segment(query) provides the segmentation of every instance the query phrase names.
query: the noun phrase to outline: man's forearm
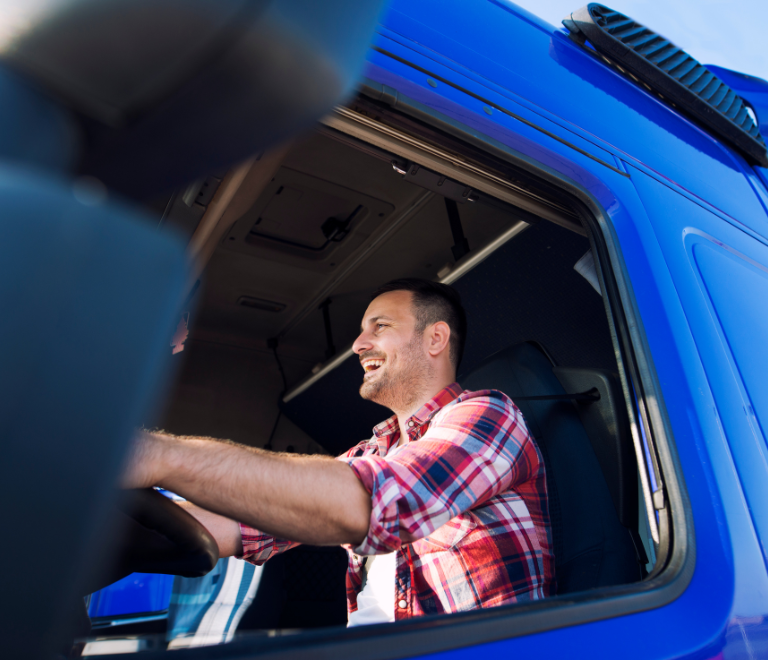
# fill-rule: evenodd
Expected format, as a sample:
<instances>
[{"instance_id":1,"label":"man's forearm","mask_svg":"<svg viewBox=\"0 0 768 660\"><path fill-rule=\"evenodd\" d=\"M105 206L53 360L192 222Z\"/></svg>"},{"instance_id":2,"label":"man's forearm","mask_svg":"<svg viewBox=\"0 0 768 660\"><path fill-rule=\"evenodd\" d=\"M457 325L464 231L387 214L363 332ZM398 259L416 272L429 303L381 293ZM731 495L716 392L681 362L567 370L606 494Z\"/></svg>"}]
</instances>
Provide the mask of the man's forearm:
<instances>
[{"instance_id":1,"label":"man's forearm","mask_svg":"<svg viewBox=\"0 0 768 660\"><path fill-rule=\"evenodd\" d=\"M324 457L284 455L208 439L182 439L164 435L144 434L126 478L127 485L134 486L160 485L211 511L254 527L268 534L295 541L319 545L344 543L359 544L367 534L371 507L370 497L348 464Z\"/></svg>"},{"instance_id":2,"label":"man's forearm","mask_svg":"<svg viewBox=\"0 0 768 660\"><path fill-rule=\"evenodd\" d=\"M177 503L199 521L209 532L217 542L220 558L242 555L243 550L242 539L239 524L231 519L204 509L188 501Z\"/></svg>"}]
</instances>

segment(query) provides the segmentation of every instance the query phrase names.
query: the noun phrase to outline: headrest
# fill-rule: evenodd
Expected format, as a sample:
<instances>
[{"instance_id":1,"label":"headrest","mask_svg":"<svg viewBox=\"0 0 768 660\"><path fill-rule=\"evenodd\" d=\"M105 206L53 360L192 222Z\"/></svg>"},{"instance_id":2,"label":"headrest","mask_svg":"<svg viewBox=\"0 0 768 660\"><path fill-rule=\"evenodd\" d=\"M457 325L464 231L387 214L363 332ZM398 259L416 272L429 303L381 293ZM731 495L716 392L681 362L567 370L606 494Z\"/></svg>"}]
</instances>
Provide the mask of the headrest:
<instances>
[{"instance_id":1,"label":"headrest","mask_svg":"<svg viewBox=\"0 0 768 660\"><path fill-rule=\"evenodd\" d=\"M541 345L534 342L525 342L502 349L485 360L470 373L460 379L461 385L470 390L494 388L506 393L521 410L531 433L544 449L551 440L543 436L553 416L578 416L600 467L619 519L624 525L631 528L637 524L637 467L627 414L619 381L616 375L604 370L557 367ZM571 400L567 395L585 393L594 388L599 392L600 398L594 402ZM535 400L540 396L553 396L561 399ZM576 407L562 405L565 401L573 402Z\"/></svg>"},{"instance_id":2,"label":"headrest","mask_svg":"<svg viewBox=\"0 0 768 660\"><path fill-rule=\"evenodd\" d=\"M563 394L564 390L552 372L553 363L543 347L534 342L523 342L498 351L486 359L469 373L461 376L459 380L463 387L470 390L497 389L510 396L523 413L530 432L537 439L543 435L533 410L540 404L517 398L524 395L555 394Z\"/></svg>"}]
</instances>

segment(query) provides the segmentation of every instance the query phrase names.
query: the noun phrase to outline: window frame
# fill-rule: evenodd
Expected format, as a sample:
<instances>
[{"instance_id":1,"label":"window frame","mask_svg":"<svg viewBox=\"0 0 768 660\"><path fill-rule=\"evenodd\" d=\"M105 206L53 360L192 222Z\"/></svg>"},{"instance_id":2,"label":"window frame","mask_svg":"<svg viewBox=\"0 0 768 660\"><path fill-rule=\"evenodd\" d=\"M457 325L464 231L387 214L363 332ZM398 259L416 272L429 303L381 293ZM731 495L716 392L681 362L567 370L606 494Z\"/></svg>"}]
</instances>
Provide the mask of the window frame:
<instances>
[{"instance_id":1,"label":"window frame","mask_svg":"<svg viewBox=\"0 0 768 660\"><path fill-rule=\"evenodd\" d=\"M539 183L544 193L555 191L558 199L567 199L591 244L603 295L603 300L617 355L625 402L637 433L642 428L652 442L654 463L663 477L664 488L659 515L659 540L656 564L651 574L641 582L555 597L527 604L505 606L463 613L427 616L405 621L341 630L337 628L295 633L276 631L246 634L230 642L224 654L229 658L259 657L265 659L313 659L319 652L329 655L363 655L369 660L388 660L457 649L628 615L664 606L682 594L692 578L696 558L693 522L682 472L651 354L618 240L608 214L588 192L566 177L435 111L374 82L366 81L359 96L333 117L348 115L358 102L380 108L379 119L366 118L369 125L379 122L390 137L399 131L413 145L424 144L455 154L451 177L461 181L461 163L473 165L473 175L486 173L488 183L510 168ZM340 123L328 117L323 123L339 131ZM634 407L631 392L637 392L638 408ZM424 130L422 135L414 135L419 126ZM434 161L422 165L435 168ZM435 144L435 135L444 143ZM476 154L482 155L479 168Z\"/></svg>"}]
</instances>

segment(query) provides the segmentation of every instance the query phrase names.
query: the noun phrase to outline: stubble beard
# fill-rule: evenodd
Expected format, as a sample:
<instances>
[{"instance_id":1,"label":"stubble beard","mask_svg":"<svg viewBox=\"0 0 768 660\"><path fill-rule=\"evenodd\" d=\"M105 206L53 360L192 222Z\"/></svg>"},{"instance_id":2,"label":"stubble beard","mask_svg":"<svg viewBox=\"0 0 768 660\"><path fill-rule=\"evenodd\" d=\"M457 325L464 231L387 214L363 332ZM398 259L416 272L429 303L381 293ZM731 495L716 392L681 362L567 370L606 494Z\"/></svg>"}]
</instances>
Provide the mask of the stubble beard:
<instances>
[{"instance_id":1,"label":"stubble beard","mask_svg":"<svg viewBox=\"0 0 768 660\"><path fill-rule=\"evenodd\" d=\"M419 333L414 333L414 336L399 354L386 362L382 369L386 367L386 371L373 381L363 381L359 391L362 398L382 405L397 413L409 411L415 403L421 399L428 386L432 371L431 366L422 352L421 337Z\"/></svg>"}]
</instances>

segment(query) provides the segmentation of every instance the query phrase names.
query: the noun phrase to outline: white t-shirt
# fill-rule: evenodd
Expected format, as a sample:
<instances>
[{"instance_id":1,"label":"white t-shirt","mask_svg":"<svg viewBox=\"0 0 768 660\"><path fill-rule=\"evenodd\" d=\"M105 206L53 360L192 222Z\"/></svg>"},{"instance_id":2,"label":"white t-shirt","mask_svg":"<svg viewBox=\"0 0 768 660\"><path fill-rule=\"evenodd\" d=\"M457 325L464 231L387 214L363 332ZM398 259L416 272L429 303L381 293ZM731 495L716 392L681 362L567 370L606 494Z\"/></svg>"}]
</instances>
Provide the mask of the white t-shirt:
<instances>
[{"instance_id":1,"label":"white t-shirt","mask_svg":"<svg viewBox=\"0 0 768 660\"><path fill-rule=\"evenodd\" d=\"M364 587L357 596L357 611L350 614L348 620L348 627L386 622L394 622L395 618L396 553L390 553L366 557L365 570L366 575ZM392 448L387 455L390 456L403 446L402 439L397 446Z\"/></svg>"},{"instance_id":2,"label":"white t-shirt","mask_svg":"<svg viewBox=\"0 0 768 660\"><path fill-rule=\"evenodd\" d=\"M348 627L386 622L393 622L395 618L395 589L396 567L396 552L382 555L369 556L366 561L366 581L364 587L357 597L357 611L349 614Z\"/></svg>"}]
</instances>

